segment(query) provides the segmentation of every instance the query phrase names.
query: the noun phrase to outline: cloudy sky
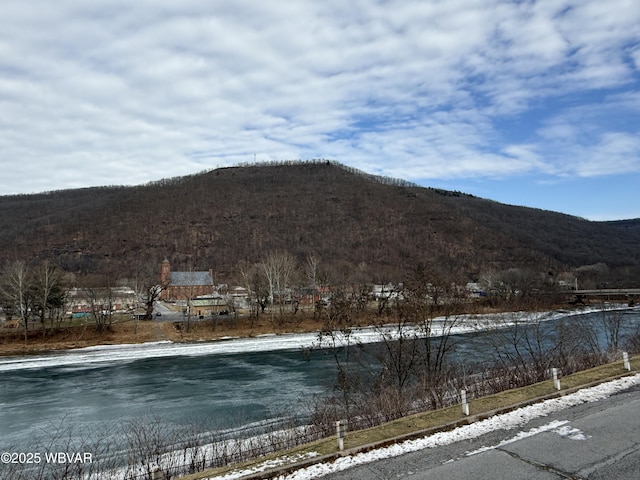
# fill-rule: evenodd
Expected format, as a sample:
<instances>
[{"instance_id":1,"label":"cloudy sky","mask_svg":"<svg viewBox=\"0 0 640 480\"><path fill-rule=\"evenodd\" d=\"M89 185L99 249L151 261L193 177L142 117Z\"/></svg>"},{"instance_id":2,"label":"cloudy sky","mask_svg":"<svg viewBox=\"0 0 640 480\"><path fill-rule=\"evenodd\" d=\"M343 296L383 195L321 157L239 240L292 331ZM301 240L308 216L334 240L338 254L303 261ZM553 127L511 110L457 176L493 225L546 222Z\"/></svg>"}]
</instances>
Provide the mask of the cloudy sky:
<instances>
[{"instance_id":1,"label":"cloudy sky","mask_svg":"<svg viewBox=\"0 0 640 480\"><path fill-rule=\"evenodd\" d=\"M640 3L636 0L513 1L481 0L233 0L2 0L0 27L0 195L100 185L130 185L244 162L320 158L332 159L371 173L405 179L427 186L458 190L507 203L554 210L596 220L640 217Z\"/></svg>"}]
</instances>

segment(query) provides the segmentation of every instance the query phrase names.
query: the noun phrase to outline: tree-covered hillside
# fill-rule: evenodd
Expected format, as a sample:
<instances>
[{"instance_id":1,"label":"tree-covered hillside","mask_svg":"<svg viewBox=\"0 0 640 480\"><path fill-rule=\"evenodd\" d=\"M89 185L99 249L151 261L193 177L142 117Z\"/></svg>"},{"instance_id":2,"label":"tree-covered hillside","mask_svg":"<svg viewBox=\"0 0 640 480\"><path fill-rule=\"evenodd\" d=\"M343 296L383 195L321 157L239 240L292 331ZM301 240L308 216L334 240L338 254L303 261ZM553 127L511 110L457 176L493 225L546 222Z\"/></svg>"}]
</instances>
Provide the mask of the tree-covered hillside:
<instances>
[{"instance_id":1,"label":"tree-covered hillside","mask_svg":"<svg viewBox=\"0 0 640 480\"><path fill-rule=\"evenodd\" d=\"M553 275L599 264L607 273L606 282L628 283L638 278L640 267L640 220L613 222L594 222L553 212L505 205L461 193L421 187L406 182L373 176L332 162L318 161L300 163L292 162L225 168L136 187L107 187L61 191L40 194L0 197L0 261L50 259L66 270L78 274L112 272L124 276L143 265L157 268L166 256L176 269L213 269L219 282L226 281L236 273L239 262L258 263L271 251L287 251L302 264L310 252L321 260L321 269L333 278L348 281L400 281L418 262L441 276L464 282L514 268Z\"/></svg>"}]
</instances>

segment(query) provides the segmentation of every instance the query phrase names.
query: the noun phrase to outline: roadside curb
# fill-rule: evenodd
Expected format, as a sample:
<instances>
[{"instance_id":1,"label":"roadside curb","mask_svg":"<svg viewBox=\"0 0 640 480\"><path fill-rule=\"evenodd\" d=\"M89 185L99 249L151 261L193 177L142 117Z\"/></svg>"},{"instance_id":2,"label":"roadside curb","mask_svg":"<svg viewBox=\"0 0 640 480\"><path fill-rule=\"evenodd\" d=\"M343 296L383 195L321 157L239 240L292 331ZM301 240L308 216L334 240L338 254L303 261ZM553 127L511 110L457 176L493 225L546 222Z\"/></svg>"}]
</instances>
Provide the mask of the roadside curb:
<instances>
[{"instance_id":1,"label":"roadside curb","mask_svg":"<svg viewBox=\"0 0 640 480\"><path fill-rule=\"evenodd\" d=\"M302 460L295 463L241 476L237 480L265 480L292 473L298 470L312 466L316 464L334 461L342 457L346 457L385 447L406 441L425 437L440 432L450 431L458 427L475 423L500 414L508 413L517 409L542 402L546 400L562 397L586 388L590 388L604 383L637 374L637 371L630 371L578 386L569 388L513 404L506 407L471 415L467 417L435 427L419 430L372 443L346 449L342 451ZM202 476L201 479L215 479L217 476Z\"/></svg>"}]
</instances>

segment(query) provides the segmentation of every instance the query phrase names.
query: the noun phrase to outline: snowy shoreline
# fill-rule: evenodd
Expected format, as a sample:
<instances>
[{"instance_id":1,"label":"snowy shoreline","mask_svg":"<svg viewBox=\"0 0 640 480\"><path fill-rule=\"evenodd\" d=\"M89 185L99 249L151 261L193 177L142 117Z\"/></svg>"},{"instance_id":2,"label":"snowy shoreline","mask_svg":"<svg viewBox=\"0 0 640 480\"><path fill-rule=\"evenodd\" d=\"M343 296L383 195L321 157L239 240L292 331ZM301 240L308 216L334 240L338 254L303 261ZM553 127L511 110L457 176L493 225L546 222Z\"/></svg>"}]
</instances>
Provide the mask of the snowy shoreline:
<instances>
[{"instance_id":1,"label":"snowy shoreline","mask_svg":"<svg viewBox=\"0 0 640 480\"><path fill-rule=\"evenodd\" d=\"M270 334L253 337L230 337L203 342L178 343L170 341L162 341L142 343L91 346L68 350L51 351L45 354L36 354L0 357L0 372L51 367L80 365L84 366L135 361L141 359L182 356L225 355L244 353L253 353L331 347L329 343L319 343L318 332L304 333ZM578 310L562 310L539 312L510 312L493 314L465 315L456 318L456 324L448 334L454 335L485 331L491 328L502 328L513 324L514 319L521 321L547 321L561 318L598 312L604 310L598 307ZM382 334L393 335L397 330L397 325L387 325L382 327L366 327L352 328L350 336L350 343L374 343L383 340ZM440 317L433 320L432 336L438 336L437 327L453 320ZM606 310L636 310L620 306ZM419 333L419 329L413 329L404 333Z\"/></svg>"},{"instance_id":2,"label":"snowy shoreline","mask_svg":"<svg viewBox=\"0 0 640 480\"><path fill-rule=\"evenodd\" d=\"M346 456L333 460L318 463L275 478L282 480L310 480L376 461L395 457L408 453L447 445L481 436L497 430L509 431L524 426L532 420L584 403L595 402L640 384L640 373L579 390L573 393L516 409L510 412L498 415L450 430L439 432L416 439L403 441L392 445ZM281 466L289 468L297 461L319 456L311 452L303 458L293 458L283 457L281 461L272 460L251 469L235 471L221 476L202 477L206 480L232 480ZM564 431L567 422L550 422L549 424L520 433L498 445L490 446L474 451L467 452L467 457L547 430L558 430L560 434L571 434Z\"/></svg>"}]
</instances>

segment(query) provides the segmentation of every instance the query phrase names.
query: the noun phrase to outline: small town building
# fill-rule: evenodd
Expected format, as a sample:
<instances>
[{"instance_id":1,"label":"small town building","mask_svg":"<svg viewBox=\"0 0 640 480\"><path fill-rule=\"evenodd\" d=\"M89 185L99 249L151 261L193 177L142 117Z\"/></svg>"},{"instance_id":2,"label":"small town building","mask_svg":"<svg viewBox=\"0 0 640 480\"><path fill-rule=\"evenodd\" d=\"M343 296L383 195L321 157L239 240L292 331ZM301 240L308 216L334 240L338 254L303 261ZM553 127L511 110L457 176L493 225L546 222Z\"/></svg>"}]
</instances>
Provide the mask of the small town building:
<instances>
[{"instance_id":1,"label":"small town building","mask_svg":"<svg viewBox=\"0 0 640 480\"><path fill-rule=\"evenodd\" d=\"M139 304L138 297L133 289L126 287L114 287L110 288L103 287L99 288L72 288L67 291L66 298L66 313L69 315L75 315L88 314L92 312L104 312L119 313L133 311Z\"/></svg>"},{"instance_id":2,"label":"small town building","mask_svg":"<svg viewBox=\"0 0 640 480\"><path fill-rule=\"evenodd\" d=\"M229 312L229 307L227 301L224 297L217 295L212 295L210 296L205 296L194 299L190 302L191 313L200 317L215 315L228 314Z\"/></svg>"},{"instance_id":3,"label":"small town building","mask_svg":"<svg viewBox=\"0 0 640 480\"><path fill-rule=\"evenodd\" d=\"M161 269L161 282L162 288L161 299L165 301L185 301L194 299L198 297L213 295L214 291L213 273L211 270L207 271L171 271L170 262L166 259L162 262Z\"/></svg>"}]
</instances>

